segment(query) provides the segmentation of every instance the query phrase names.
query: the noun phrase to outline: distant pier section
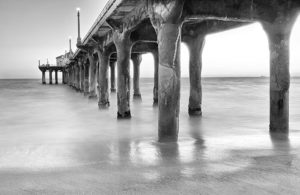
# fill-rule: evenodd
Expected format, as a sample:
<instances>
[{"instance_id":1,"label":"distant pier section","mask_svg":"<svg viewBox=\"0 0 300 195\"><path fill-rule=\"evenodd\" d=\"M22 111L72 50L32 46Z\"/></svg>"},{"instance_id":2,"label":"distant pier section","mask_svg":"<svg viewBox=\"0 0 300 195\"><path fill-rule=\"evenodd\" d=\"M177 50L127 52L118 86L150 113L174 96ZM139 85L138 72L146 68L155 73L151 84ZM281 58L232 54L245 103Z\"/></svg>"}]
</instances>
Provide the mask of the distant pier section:
<instances>
[{"instance_id":1,"label":"distant pier section","mask_svg":"<svg viewBox=\"0 0 300 195\"><path fill-rule=\"evenodd\" d=\"M56 65L53 65L49 64L48 59L46 64L41 64L39 60L39 68L42 73L42 84L46 84L46 72L49 72L49 84L53 84L53 78L52 76L54 71L55 75L55 79L54 83L57 84L58 84L58 73L61 72L62 76L62 82L63 84L67 84L67 79L68 81L67 75L68 77L67 70L67 66L70 62L71 61L74 54L72 50L71 43L71 38L69 38L69 48L70 46L69 52L65 51L65 54L60 56L56 57Z\"/></svg>"}]
</instances>

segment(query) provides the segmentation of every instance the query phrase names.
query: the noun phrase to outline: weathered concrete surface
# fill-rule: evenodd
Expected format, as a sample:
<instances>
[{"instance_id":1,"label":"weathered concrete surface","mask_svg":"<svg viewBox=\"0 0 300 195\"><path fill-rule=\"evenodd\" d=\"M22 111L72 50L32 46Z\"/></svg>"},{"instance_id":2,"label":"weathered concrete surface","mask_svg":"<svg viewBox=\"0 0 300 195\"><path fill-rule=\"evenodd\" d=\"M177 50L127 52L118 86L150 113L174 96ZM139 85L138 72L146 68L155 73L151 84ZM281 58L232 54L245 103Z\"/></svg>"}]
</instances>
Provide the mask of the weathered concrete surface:
<instances>
[{"instance_id":1,"label":"weathered concrete surface","mask_svg":"<svg viewBox=\"0 0 300 195\"><path fill-rule=\"evenodd\" d=\"M131 118L130 103L130 68L130 59L131 55L132 43L130 39L130 33L128 32L122 32L116 31L113 37L114 41L117 51L117 62L118 80L117 84L118 86L117 90L118 108L118 115L117 113L118 118Z\"/></svg>"},{"instance_id":2,"label":"weathered concrete surface","mask_svg":"<svg viewBox=\"0 0 300 195\"><path fill-rule=\"evenodd\" d=\"M195 20L212 19L216 19L226 21L265 21L270 22L274 19L274 15L276 15L281 12L290 13L299 11L300 6L300 2L297 0L289 0L285 1L275 0L266 0L268 1L254 0L237 1L227 0L219 0L215 1L205 0L189 0L185 5L184 11L185 9L186 20L192 21Z\"/></svg>"},{"instance_id":3,"label":"weathered concrete surface","mask_svg":"<svg viewBox=\"0 0 300 195\"><path fill-rule=\"evenodd\" d=\"M77 67L77 77L76 75L77 90L84 93L85 87L85 70L83 62L80 62Z\"/></svg>"},{"instance_id":4,"label":"weathered concrete surface","mask_svg":"<svg viewBox=\"0 0 300 195\"><path fill-rule=\"evenodd\" d=\"M62 83L65 84L66 84L66 72L64 70L62 73Z\"/></svg>"},{"instance_id":5,"label":"weathered concrete surface","mask_svg":"<svg viewBox=\"0 0 300 195\"><path fill-rule=\"evenodd\" d=\"M110 75L111 73L110 77L111 89L110 89L112 93L116 92L115 81L116 80L115 77L115 67L116 61L110 61Z\"/></svg>"},{"instance_id":6,"label":"weathered concrete surface","mask_svg":"<svg viewBox=\"0 0 300 195\"><path fill-rule=\"evenodd\" d=\"M75 79L75 67L74 65L71 69L72 73L71 71L71 78L72 76L71 82L71 86L74 87Z\"/></svg>"},{"instance_id":7,"label":"weathered concrete surface","mask_svg":"<svg viewBox=\"0 0 300 195\"><path fill-rule=\"evenodd\" d=\"M181 24L164 24L159 30L158 36L159 38L159 88L158 94L159 100L159 135L160 139L167 139L176 140L178 135L180 95L180 36Z\"/></svg>"},{"instance_id":8,"label":"weathered concrete surface","mask_svg":"<svg viewBox=\"0 0 300 195\"><path fill-rule=\"evenodd\" d=\"M201 34L197 35L192 35L188 38L186 40L186 44L189 50L190 56L189 68L190 84L190 95L189 100L188 113L193 116L197 116L202 115L202 86L201 82L202 60L202 54L205 40L205 36Z\"/></svg>"},{"instance_id":9,"label":"weathered concrete surface","mask_svg":"<svg viewBox=\"0 0 300 195\"><path fill-rule=\"evenodd\" d=\"M262 24L267 34L269 40L270 54L270 132L289 133L289 92L290 82L289 59L290 57L289 52L290 46L289 42L292 29L294 23L296 19L296 14L288 16L282 15L274 19L273 23L265 22Z\"/></svg>"},{"instance_id":10,"label":"weathered concrete surface","mask_svg":"<svg viewBox=\"0 0 300 195\"><path fill-rule=\"evenodd\" d=\"M133 91L134 89L133 98L136 99L141 99L140 84L139 85L140 75L140 65L142 61L142 56L139 54L132 54L132 57L131 57L133 64L134 71L132 72L134 72L133 81Z\"/></svg>"},{"instance_id":11,"label":"weathered concrete surface","mask_svg":"<svg viewBox=\"0 0 300 195\"><path fill-rule=\"evenodd\" d=\"M73 66L72 69L72 79L71 86L74 87L75 85L75 67L77 66Z\"/></svg>"},{"instance_id":12,"label":"weathered concrete surface","mask_svg":"<svg viewBox=\"0 0 300 195\"><path fill-rule=\"evenodd\" d=\"M58 71L57 70L53 71L55 72L55 83L57 86L58 82Z\"/></svg>"},{"instance_id":13,"label":"weathered concrete surface","mask_svg":"<svg viewBox=\"0 0 300 195\"><path fill-rule=\"evenodd\" d=\"M89 69L89 97L90 99L97 98L96 89L96 61L94 55L93 57L93 52L89 52L88 54L89 64L90 64Z\"/></svg>"},{"instance_id":14,"label":"weathered concrete surface","mask_svg":"<svg viewBox=\"0 0 300 195\"><path fill-rule=\"evenodd\" d=\"M97 51L99 62L99 92L98 107L100 108L104 108L109 107L110 103L109 102L108 80L108 76L109 58L108 51L103 48L98 48Z\"/></svg>"},{"instance_id":15,"label":"weathered concrete surface","mask_svg":"<svg viewBox=\"0 0 300 195\"><path fill-rule=\"evenodd\" d=\"M49 84L53 84L52 81L53 83L52 78L52 70L50 70L49 73Z\"/></svg>"},{"instance_id":16,"label":"weathered concrete surface","mask_svg":"<svg viewBox=\"0 0 300 195\"><path fill-rule=\"evenodd\" d=\"M154 50L152 52L154 59L154 79L153 96L153 104L154 106L158 105L158 76L159 62L158 49Z\"/></svg>"},{"instance_id":17,"label":"weathered concrete surface","mask_svg":"<svg viewBox=\"0 0 300 195\"><path fill-rule=\"evenodd\" d=\"M42 71L42 84L46 84L46 80L45 71Z\"/></svg>"},{"instance_id":18,"label":"weathered concrete surface","mask_svg":"<svg viewBox=\"0 0 300 195\"><path fill-rule=\"evenodd\" d=\"M90 63L85 63L83 67L84 82L84 87L83 91L84 89L83 93L84 91L84 96L88 96L89 94L89 69Z\"/></svg>"},{"instance_id":19,"label":"weathered concrete surface","mask_svg":"<svg viewBox=\"0 0 300 195\"><path fill-rule=\"evenodd\" d=\"M72 86L73 78L73 67L68 67L68 86L72 87L70 86Z\"/></svg>"},{"instance_id":20,"label":"weathered concrete surface","mask_svg":"<svg viewBox=\"0 0 300 195\"><path fill-rule=\"evenodd\" d=\"M153 14L151 20L154 26L157 31L158 37L159 65L159 89L158 93L159 101L159 108L158 131L160 141L177 140L179 127L180 95L180 49L181 39L182 17L183 1L176 1L167 3L164 5L159 2L153 2L151 9Z\"/></svg>"}]
</instances>

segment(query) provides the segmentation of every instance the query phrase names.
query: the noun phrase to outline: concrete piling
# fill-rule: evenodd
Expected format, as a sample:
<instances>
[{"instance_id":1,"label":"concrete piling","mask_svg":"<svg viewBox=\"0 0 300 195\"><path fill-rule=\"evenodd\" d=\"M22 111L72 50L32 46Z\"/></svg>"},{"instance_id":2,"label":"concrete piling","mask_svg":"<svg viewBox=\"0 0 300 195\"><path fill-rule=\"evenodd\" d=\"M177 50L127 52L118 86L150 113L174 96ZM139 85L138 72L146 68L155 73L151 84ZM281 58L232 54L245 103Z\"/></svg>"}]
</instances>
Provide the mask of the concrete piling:
<instances>
[{"instance_id":1,"label":"concrete piling","mask_svg":"<svg viewBox=\"0 0 300 195\"><path fill-rule=\"evenodd\" d=\"M133 86L134 91L133 98L136 99L141 99L140 86L140 65L142 61L142 58L140 54L132 54L132 59L131 57L133 64L134 69Z\"/></svg>"},{"instance_id":2,"label":"concrete piling","mask_svg":"<svg viewBox=\"0 0 300 195\"><path fill-rule=\"evenodd\" d=\"M201 116L202 114L202 86L201 82L202 60L202 54L205 40L204 36L200 34L194 37L189 37L186 42L190 55L189 70L190 78L189 76L190 82L190 91L189 102L188 111L189 115L194 116Z\"/></svg>"},{"instance_id":3,"label":"concrete piling","mask_svg":"<svg viewBox=\"0 0 300 195\"><path fill-rule=\"evenodd\" d=\"M101 108L105 108L109 107L110 103L109 104L108 78L108 74L109 58L109 54L107 50L104 49L106 48L98 48L97 51L99 62L99 92L98 107Z\"/></svg>"}]
</instances>

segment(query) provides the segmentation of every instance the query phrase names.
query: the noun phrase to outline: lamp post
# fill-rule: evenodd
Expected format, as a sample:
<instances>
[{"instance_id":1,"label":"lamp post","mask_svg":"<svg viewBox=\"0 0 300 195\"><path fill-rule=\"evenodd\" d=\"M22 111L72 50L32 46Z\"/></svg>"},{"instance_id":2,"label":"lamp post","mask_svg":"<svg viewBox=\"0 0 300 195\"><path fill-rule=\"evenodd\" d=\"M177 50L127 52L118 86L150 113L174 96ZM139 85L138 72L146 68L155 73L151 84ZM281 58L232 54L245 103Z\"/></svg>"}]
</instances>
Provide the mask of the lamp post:
<instances>
[{"instance_id":1,"label":"lamp post","mask_svg":"<svg viewBox=\"0 0 300 195\"><path fill-rule=\"evenodd\" d=\"M81 44L80 29L80 8L77 8L77 12L78 26L78 33L77 44L80 45Z\"/></svg>"}]
</instances>

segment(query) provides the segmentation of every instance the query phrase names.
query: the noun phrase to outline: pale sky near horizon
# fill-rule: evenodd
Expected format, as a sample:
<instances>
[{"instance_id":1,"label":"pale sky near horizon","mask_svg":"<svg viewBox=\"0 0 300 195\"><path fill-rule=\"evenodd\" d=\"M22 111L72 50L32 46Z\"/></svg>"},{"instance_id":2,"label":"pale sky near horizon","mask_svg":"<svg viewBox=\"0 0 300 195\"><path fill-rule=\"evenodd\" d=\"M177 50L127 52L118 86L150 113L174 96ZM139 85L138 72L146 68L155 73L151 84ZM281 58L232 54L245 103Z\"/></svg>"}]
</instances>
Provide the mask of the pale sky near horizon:
<instances>
[{"instance_id":1,"label":"pale sky near horizon","mask_svg":"<svg viewBox=\"0 0 300 195\"><path fill-rule=\"evenodd\" d=\"M1 56L0 67L0 78L40 78L41 74L37 67L39 58L43 64L48 59L54 65L56 56L63 54L65 50L68 50L68 37L71 36L73 43L73 52L75 49L75 42L77 37L76 8L81 7L81 36L84 37L105 5L107 0L34 0L0 0L0 52ZM259 23L254 24L207 36L206 43L203 54L203 76L268 76L269 72L269 55L267 38ZM300 20L298 19L294 27L291 39L291 63L290 67L292 76L300 76ZM143 61L141 67L141 77L152 77L154 69L153 64L153 58L149 53L143 56ZM188 52L186 47L183 43L182 48L181 65L182 77L188 77Z\"/></svg>"}]
</instances>

